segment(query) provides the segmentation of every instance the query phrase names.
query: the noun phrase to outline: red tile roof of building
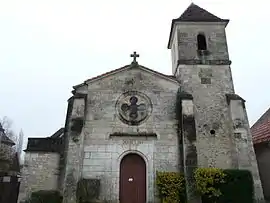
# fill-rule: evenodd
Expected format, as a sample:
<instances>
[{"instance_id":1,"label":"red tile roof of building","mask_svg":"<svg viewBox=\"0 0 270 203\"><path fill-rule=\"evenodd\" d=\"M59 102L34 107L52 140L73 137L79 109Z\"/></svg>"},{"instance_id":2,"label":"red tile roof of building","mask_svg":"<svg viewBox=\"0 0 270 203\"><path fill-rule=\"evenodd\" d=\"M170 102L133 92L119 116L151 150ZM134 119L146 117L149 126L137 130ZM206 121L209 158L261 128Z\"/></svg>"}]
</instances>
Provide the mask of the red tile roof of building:
<instances>
[{"instance_id":1,"label":"red tile roof of building","mask_svg":"<svg viewBox=\"0 0 270 203\"><path fill-rule=\"evenodd\" d=\"M258 144L263 142L267 142L270 141L270 107L257 121L251 128L252 138L253 136L253 142L254 144Z\"/></svg>"}]
</instances>

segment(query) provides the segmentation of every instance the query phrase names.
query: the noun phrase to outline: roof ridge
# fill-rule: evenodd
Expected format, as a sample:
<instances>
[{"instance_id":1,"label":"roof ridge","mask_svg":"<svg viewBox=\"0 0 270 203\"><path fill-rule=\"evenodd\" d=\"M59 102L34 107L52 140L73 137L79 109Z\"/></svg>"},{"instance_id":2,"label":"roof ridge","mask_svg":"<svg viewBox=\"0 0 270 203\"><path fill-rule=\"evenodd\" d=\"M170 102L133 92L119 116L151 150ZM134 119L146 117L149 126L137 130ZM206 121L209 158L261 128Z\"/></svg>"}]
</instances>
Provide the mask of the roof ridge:
<instances>
[{"instance_id":1,"label":"roof ridge","mask_svg":"<svg viewBox=\"0 0 270 203\"><path fill-rule=\"evenodd\" d=\"M185 21L195 21L202 22L200 21L209 22L213 22L224 21L224 20L217 16L211 13L205 9L192 2L186 10L181 14L179 18L177 18L178 20Z\"/></svg>"},{"instance_id":2,"label":"roof ridge","mask_svg":"<svg viewBox=\"0 0 270 203\"><path fill-rule=\"evenodd\" d=\"M144 69L148 71L150 71L161 76L166 77L171 80L177 81L178 82L173 75L168 75L154 70L139 64L131 64L109 71L108 71L102 74L95 76L84 81L84 82L74 86L73 85L73 89L76 89L86 84L86 83L99 78L107 76L107 75L117 73L118 71L122 71L126 69L133 68L140 68Z\"/></svg>"},{"instance_id":3,"label":"roof ridge","mask_svg":"<svg viewBox=\"0 0 270 203\"><path fill-rule=\"evenodd\" d=\"M59 129L49 137L54 138L56 138L60 136L60 135L64 133L64 128L62 127Z\"/></svg>"}]
</instances>

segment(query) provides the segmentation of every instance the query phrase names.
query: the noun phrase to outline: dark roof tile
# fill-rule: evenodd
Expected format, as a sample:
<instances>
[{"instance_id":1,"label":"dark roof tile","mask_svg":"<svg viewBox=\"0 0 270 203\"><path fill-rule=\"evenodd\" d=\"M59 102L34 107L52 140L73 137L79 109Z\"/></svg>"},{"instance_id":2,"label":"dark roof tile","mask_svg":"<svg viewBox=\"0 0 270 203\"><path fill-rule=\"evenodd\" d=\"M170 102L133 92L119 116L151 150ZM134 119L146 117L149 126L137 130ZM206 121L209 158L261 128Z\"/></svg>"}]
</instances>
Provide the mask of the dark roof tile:
<instances>
[{"instance_id":1,"label":"dark roof tile","mask_svg":"<svg viewBox=\"0 0 270 203\"><path fill-rule=\"evenodd\" d=\"M192 22L226 22L229 20L223 19L222 19L218 17L204 9L200 7L193 3L190 4L190 5L183 13L179 18L173 20L176 20L174 21Z\"/></svg>"},{"instance_id":2,"label":"dark roof tile","mask_svg":"<svg viewBox=\"0 0 270 203\"><path fill-rule=\"evenodd\" d=\"M60 153L62 148L61 148L63 140L62 139L57 137L58 138L47 137L49 138L28 138L28 140L27 149L23 151L28 152L56 152Z\"/></svg>"},{"instance_id":3,"label":"dark roof tile","mask_svg":"<svg viewBox=\"0 0 270 203\"><path fill-rule=\"evenodd\" d=\"M61 136L64 132L64 128L60 128L59 130L54 133L54 134L49 137L53 138L56 138L61 137Z\"/></svg>"}]
</instances>

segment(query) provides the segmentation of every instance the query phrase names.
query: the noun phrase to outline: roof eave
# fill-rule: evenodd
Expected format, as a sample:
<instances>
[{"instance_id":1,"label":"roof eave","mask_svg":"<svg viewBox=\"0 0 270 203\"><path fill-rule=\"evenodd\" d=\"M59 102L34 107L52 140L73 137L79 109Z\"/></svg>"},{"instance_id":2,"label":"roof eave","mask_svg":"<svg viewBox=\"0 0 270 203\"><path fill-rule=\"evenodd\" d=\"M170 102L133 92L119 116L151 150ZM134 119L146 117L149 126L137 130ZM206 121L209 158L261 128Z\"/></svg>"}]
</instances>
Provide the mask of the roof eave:
<instances>
[{"instance_id":1,"label":"roof eave","mask_svg":"<svg viewBox=\"0 0 270 203\"><path fill-rule=\"evenodd\" d=\"M157 71L150 69L144 66L140 65L140 67L144 69L146 71L150 73L155 74L164 79L168 80L177 84L181 84L180 83L176 78L171 77L168 75L166 75Z\"/></svg>"},{"instance_id":2,"label":"roof eave","mask_svg":"<svg viewBox=\"0 0 270 203\"><path fill-rule=\"evenodd\" d=\"M173 19L171 25L170 33L169 36L169 40L167 46L168 49L171 49L171 42L172 34L174 26L175 19Z\"/></svg>"},{"instance_id":3,"label":"roof eave","mask_svg":"<svg viewBox=\"0 0 270 203\"><path fill-rule=\"evenodd\" d=\"M84 81L84 84L88 84L104 78L109 76L123 71L131 67L134 64L128 64L130 65L126 65L122 67L109 71L91 78Z\"/></svg>"},{"instance_id":4,"label":"roof eave","mask_svg":"<svg viewBox=\"0 0 270 203\"><path fill-rule=\"evenodd\" d=\"M72 87L74 90L75 90L87 84L84 82L82 83L81 83Z\"/></svg>"},{"instance_id":5,"label":"roof eave","mask_svg":"<svg viewBox=\"0 0 270 203\"><path fill-rule=\"evenodd\" d=\"M55 133L48 137L53 138L59 138L64 132L64 128L63 127L59 129L55 132Z\"/></svg>"}]
</instances>

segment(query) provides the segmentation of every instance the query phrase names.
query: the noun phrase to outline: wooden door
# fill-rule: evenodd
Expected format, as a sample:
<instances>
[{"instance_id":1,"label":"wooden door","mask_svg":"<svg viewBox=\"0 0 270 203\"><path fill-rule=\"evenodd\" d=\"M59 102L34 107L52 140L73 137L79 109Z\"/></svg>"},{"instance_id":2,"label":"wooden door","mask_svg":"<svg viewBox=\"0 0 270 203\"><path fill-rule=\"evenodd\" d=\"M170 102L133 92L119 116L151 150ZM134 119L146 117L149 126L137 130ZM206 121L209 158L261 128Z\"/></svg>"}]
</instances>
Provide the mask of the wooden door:
<instances>
[{"instance_id":1,"label":"wooden door","mask_svg":"<svg viewBox=\"0 0 270 203\"><path fill-rule=\"evenodd\" d=\"M120 203L146 203L146 166L145 162L142 157L136 154L127 154L122 160L120 166Z\"/></svg>"}]
</instances>

